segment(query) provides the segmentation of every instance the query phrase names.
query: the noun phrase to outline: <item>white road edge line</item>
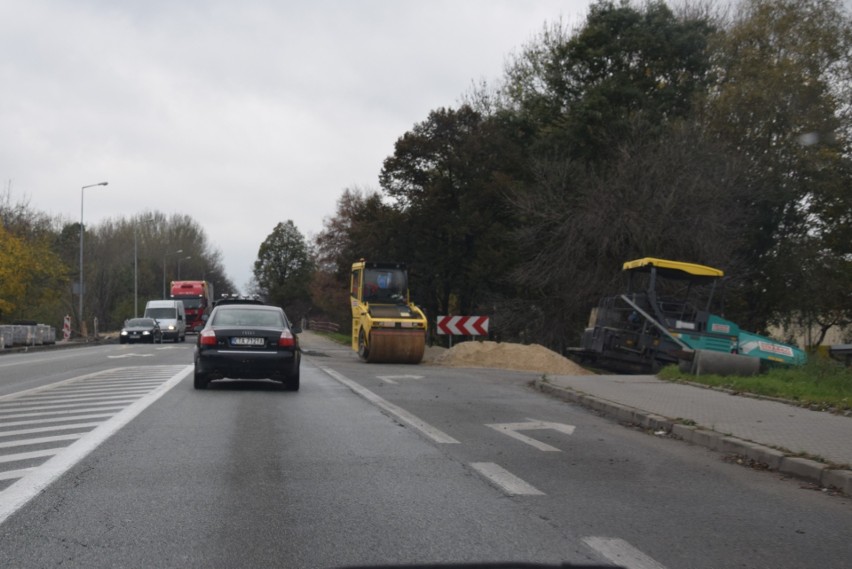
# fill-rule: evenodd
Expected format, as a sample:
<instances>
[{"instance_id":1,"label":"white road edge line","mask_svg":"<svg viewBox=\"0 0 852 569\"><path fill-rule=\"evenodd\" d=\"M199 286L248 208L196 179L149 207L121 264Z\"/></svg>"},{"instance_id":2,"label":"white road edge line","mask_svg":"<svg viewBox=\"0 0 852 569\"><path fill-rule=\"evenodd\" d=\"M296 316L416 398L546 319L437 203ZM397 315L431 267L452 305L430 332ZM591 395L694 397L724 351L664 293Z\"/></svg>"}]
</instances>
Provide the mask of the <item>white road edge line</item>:
<instances>
[{"instance_id":1,"label":"white road edge line","mask_svg":"<svg viewBox=\"0 0 852 569\"><path fill-rule=\"evenodd\" d=\"M395 416L400 420L419 431L425 436L437 443L444 444L460 444L458 440L432 426L398 406L386 400L336 371L325 367L320 367L321 370L365 399Z\"/></svg>"},{"instance_id":2,"label":"white road edge line","mask_svg":"<svg viewBox=\"0 0 852 569\"><path fill-rule=\"evenodd\" d=\"M509 495L545 495L545 494L495 463L480 462L478 463L471 463L470 466Z\"/></svg>"},{"instance_id":3,"label":"white road edge line","mask_svg":"<svg viewBox=\"0 0 852 569\"><path fill-rule=\"evenodd\" d=\"M192 372L194 366L188 365L164 382L161 386L115 415L90 432L87 436L67 447L39 467L30 475L19 480L0 493L0 524L63 474L94 450L101 444L180 382Z\"/></svg>"},{"instance_id":4,"label":"white road edge line","mask_svg":"<svg viewBox=\"0 0 852 569\"><path fill-rule=\"evenodd\" d=\"M666 569L666 568L622 539L602 537L587 537L582 539L583 542L609 561L619 566L629 569Z\"/></svg>"}]
</instances>

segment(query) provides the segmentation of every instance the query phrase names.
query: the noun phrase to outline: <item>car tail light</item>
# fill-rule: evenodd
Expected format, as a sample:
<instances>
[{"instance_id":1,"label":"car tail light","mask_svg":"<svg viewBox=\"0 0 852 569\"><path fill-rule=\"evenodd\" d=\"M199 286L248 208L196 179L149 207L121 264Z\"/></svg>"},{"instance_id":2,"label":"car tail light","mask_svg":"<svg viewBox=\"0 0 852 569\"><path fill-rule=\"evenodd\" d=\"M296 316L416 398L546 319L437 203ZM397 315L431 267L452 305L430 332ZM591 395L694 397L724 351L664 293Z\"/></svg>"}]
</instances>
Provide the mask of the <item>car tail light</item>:
<instances>
[{"instance_id":1,"label":"car tail light","mask_svg":"<svg viewBox=\"0 0 852 569\"><path fill-rule=\"evenodd\" d=\"M295 347L295 339L293 335L289 330L285 329L281 334L279 338L278 345L280 347Z\"/></svg>"},{"instance_id":2,"label":"car tail light","mask_svg":"<svg viewBox=\"0 0 852 569\"><path fill-rule=\"evenodd\" d=\"M217 343L215 332L211 330L205 330L200 333L199 342L201 346L215 346Z\"/></svg>"}]
</instances>

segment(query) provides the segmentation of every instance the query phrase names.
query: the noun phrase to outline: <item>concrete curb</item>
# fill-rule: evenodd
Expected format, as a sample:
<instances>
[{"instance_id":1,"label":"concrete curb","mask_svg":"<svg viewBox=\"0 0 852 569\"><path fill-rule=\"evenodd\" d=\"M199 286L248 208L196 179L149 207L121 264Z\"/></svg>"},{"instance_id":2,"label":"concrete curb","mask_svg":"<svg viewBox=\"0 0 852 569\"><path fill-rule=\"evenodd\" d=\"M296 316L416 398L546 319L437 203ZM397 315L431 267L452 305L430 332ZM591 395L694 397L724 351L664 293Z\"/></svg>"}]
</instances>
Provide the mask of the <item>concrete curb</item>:
<instances>
[{"instance_id":1,"label":"concrete curb","mask_svg":"<svg viewBox=\"0 0 852 569\"><path fill-rule=\"evenodd\" d=\"M572 389L554 385L540 379L533 381L533 386L540 391L563 400L581 405L599 412L620 422L638 426L655 431L665 431L675 438L722 453L740 455L759 464L766 466L768 470L798 478L828 488L833 488L848 496L852 496L852 471L839 468L835 466L800 457L792 456L778 450L701 427L682 424L672 419L581 393Z\"/></svg>"}]
</instances>

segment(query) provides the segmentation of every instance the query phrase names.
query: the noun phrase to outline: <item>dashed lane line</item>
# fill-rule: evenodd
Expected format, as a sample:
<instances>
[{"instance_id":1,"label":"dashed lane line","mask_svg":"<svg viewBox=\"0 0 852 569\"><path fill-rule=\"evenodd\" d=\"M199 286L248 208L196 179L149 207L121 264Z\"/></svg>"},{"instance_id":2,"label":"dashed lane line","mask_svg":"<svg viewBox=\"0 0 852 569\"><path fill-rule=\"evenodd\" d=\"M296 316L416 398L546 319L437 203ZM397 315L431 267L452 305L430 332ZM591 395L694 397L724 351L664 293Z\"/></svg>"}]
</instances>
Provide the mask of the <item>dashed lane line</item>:
<instances>
[{"instance_id":1,"label":"dashed lane line","mask_svg":"<svg viewBox=\"0 0 852 569\"><path fill-rule=\"evenodd\" d=\"M483 462L471 463L470 466L488 480L502 490L509 496L529 496L544 495L544 493L495 463Z\"/></svg>"},{"instance_id":2,"label":"dashed lane line","mask_svg":"<svg viewBox=\"0 0 852 569\"><path fill-rule=\"evenodd\" d=\"M618 538L602 537L587 537L582 539L583 542L609 561L617 565L626 569L666 569L664 566L634 547L626 541Z\"/></svg>"}]
</instances>

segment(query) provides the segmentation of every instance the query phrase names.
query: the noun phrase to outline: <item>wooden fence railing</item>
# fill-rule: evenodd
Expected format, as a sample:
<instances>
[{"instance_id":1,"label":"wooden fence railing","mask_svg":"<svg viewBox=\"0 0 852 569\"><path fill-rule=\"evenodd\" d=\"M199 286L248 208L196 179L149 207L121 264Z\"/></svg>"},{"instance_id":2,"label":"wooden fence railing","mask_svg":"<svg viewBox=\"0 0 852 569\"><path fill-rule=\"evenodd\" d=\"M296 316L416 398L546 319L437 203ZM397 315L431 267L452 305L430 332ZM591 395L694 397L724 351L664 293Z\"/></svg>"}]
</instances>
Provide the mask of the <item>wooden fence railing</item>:
<instances>
[{"instance_id":1,"label":"wooden fence railing","mask_svg":"<svg viewBox=\"0 0 852 569\"><path fill-rule=\"evenodd\" d=\"M309 320L308 323L307 329L312 330L323 332L339 332L340 327L337 323L324 321Z\"/></svg>"}]
</instances>

